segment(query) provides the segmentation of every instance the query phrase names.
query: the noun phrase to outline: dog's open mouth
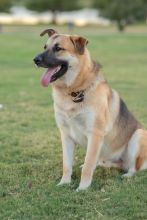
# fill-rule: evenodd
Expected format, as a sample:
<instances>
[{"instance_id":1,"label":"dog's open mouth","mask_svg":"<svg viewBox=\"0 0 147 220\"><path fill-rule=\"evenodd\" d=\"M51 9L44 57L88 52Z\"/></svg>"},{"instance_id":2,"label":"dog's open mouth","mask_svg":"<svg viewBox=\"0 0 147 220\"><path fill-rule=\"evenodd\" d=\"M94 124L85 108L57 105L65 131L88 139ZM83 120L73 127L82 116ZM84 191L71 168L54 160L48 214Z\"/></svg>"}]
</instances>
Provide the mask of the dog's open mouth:
<instances>
[{"instance_id":1,"label":"dog's open mouth","mask_svg":"<svg viewBox=\"0 0 147 220\"><path fill-rule=\"evenodd\" d=\"M46 72L45 70L45 73L42 75L41 80L41 84L45 87L47 87L48 86L51 81L52 83L53 77L54 79L54 74L55 74L60 71L61 67L62 66L58 66L56 67L48 68Z\"/></svg>"},{"instance_id":2,"label":"dog's open mouth","mask_svg":"<svg viewBox=\"0 0 147 220\"><path fill-rule=\"evenodd\" d=\"M68 65L59 65L55 67L52 67L48 68L42 76L41 78L41 82L42 86L47 87L48 87L48 86L51 82L55 81L60 77L66 72L68 67L66 66Z\"/></svg>"}]
</instances>

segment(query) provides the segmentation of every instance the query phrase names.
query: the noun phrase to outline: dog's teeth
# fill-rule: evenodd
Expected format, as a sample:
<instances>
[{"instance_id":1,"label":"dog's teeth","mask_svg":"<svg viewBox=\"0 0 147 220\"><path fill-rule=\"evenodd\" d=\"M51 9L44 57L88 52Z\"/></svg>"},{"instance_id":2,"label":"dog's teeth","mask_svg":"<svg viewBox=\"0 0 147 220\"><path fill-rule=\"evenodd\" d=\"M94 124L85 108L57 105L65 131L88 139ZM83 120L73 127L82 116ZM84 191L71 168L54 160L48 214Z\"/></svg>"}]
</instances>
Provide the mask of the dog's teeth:
<instances>
[{"instance_id":1,"label":"dog's teeth","mask_svg":"<svg viewBox=\"0 0 147 220\"><path fill-rule=\"evenodd\" d=\"M60 66L56 69L55 73L57 73L61 68L61 66Z\"/></svg>"}]
</instances>

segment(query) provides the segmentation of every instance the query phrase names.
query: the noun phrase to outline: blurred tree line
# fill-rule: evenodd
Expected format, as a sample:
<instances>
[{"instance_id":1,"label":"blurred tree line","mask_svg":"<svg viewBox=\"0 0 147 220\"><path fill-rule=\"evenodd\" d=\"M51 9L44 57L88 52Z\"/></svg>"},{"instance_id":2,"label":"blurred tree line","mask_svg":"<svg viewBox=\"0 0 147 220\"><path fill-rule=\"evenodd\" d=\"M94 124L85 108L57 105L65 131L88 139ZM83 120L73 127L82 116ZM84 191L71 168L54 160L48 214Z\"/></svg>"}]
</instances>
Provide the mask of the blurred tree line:
<instances>
[{"instance_id":1,"label":"blurred tree line","mask_svg":"<svg viewBox=\"0 0 147 220\"><path fill-rule=\"evenodd\" d=\"M12 5L12 1L8 0L0 0L0 12L5 12L9 11L9 9Z\"/></svg>"},{"instance_id":2,"label":"blurred tree line","mask_svg":"<svg viewBox=\"0 0 147 220\"><path fill-rule=\"evenodd\" d=\"M133 23L137 21L145 21L147 17L147 0L94 0L93 2L93 6L99 10L101 15L104 17L106 17L113 21L116 21L117 23L118 28L120 31L124 30L125 26L128 24Z\"/></svg>"},{"instance_id":3,"label":"blurred tree line","mask_svg":"<svg viewBox=\"0 0 147 220\"><path fill-rule=\"evenodd\" d=\"M67 0L29 0L26 2L26 6L28 9L35 10L41 12L48 10L51 10L52 12L52 23L56 24L56 15L58 11L67 11L76 10L81 8L79 2L79 0L73 0L75 1Z\"/></svg>"},{"instance_id":4,"label":"blurred tree line","mask_svg":"<svg viewBox=\"0 0 147 220\"><path fill-rule=\"evenodd\" d=\"M52 16L53 14L52 21L54 23L56 23L56 16L58 11L68 11L75 10L86 7L97 8L101 16L105 17L117 23L117 26L120 31L124 30L125 26L128 24L133 23L137 21L145 21L147 18L147 0L72 0L19 0L0 0L0 11L8 11L10 7L14 4L14 5L19 4L25 5L28 9L34 10L39 12L48 11L48 10L52 11Z\"/></svg>"}]
</instances>

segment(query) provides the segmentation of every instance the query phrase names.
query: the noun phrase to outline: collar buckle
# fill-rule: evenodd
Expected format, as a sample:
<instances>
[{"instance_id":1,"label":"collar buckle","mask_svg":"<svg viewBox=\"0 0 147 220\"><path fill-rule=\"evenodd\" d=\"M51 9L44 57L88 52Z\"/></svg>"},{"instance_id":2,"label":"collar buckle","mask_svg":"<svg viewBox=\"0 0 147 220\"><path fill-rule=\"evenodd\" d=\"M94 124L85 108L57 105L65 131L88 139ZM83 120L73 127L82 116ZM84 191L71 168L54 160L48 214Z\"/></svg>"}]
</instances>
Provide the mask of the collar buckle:
<instances>
[{"instance_id":1,"label":"collar buckle","mask_svg":"<svg viewBox=\"0 0 147 220\"><path fill-rule=\"evenodd\" d=\"M70 94L72 97L73 102L78 103L83 101L84 99L84 90L80 90L82 91L75 92L71 92L71 94Z\"/></svg>"}]
</instances>

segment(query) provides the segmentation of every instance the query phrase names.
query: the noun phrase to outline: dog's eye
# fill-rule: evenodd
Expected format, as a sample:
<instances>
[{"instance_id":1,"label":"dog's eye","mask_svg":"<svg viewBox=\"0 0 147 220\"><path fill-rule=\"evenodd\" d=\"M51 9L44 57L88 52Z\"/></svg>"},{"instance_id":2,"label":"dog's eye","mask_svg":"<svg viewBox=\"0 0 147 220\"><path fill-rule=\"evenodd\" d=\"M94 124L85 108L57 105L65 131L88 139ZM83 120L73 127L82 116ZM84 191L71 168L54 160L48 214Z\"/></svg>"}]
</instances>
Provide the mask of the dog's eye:
<instances>
[{"instance_id":1,"label":"dog's eye","mask_svg":"<svg viewBox=\"0 0 147 220\"><path fill-rule=\"evenodd\" d=\"M60 47L58 46L60 45L56 44L53 49L56 53L57 52L63 50L64 50L64 49Z\"/></svg>"}]
</instances>

